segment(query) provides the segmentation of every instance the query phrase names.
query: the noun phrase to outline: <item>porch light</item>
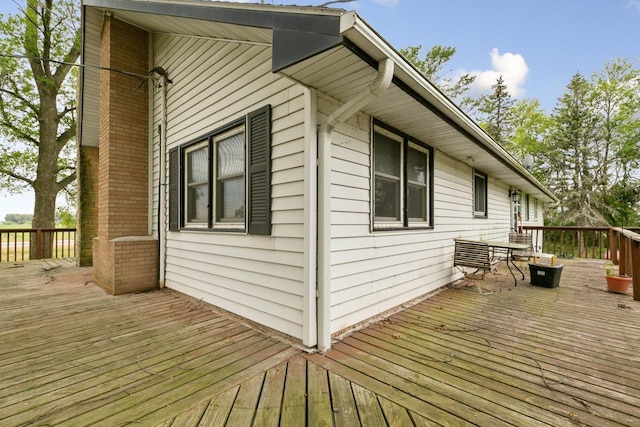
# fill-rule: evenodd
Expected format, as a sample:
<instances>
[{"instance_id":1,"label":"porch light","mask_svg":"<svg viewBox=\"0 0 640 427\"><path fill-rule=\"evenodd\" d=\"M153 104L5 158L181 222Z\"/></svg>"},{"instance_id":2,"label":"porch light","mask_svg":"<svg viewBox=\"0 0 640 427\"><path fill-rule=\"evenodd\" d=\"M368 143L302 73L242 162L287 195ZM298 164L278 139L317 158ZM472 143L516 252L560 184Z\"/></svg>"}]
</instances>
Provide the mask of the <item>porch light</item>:
<instances>
[{"instance_id":1,"label":"porch light","mask_svg":"<svg viewBox=\"0 0 640 427\"><path fill-rule=\"evenodd\" d=\"M514 203L519 203L520 201L520 191L516 190L510 190L510 195L513 202Z\"/></svg>"}]
</instances>

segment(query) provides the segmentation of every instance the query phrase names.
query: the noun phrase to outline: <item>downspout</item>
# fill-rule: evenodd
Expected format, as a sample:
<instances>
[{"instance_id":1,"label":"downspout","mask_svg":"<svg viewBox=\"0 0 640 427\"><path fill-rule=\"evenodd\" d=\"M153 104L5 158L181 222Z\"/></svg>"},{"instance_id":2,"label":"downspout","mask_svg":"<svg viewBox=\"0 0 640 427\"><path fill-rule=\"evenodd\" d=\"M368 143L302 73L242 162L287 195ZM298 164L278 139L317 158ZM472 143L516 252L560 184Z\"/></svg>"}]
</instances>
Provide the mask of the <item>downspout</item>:
<instances>
[{"instance_id":1,"label":"downspout","mask_svg":"<svg viewBox=\"0 0 640 427\"><path fill-rule=\"evenodd\" d=\"M166 157L166 132L167 120L166 103L167 85L170 81L165 70L161 67L157 67L152 70L161 77L160 82L160 101L161 117L159 127L158 186L158 214L157 212L159 257L158 262L158 288L163 289L165 285L166 253L166 224L165 203L166 193L165 189Z\"/></svg>"},{"instance_id":2,"label":"downspout","mask_svg":"<svg viewBox=\"0 0 640 427\"><path fill-rule=\"evenodd\" d=\"M321 124L318 131L318 157L319 161L318 172L318 275L317 283L318 291L318 349L323 352L328 350L331 346L330 310L331 304L331 291L330 287L331 275L331 159L332 134L336 125L345 121L359 111L387 89L390 85L393 77L394 63L389 57L379 61L378 73L375 79L362 91L333 112Z\"/></svg>"}]
</instances>

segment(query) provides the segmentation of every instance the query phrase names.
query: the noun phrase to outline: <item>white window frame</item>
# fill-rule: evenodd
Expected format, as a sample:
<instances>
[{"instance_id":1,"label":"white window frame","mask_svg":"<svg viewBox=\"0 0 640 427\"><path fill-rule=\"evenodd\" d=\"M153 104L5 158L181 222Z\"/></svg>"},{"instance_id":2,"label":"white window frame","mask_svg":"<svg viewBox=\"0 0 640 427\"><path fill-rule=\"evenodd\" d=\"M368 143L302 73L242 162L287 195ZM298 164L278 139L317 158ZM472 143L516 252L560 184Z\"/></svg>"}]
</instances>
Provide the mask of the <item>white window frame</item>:
<instances>
[{"instance_id":1,"label":"white window frame","mask_svg":"<svg viewBox=\"0 0 640 427\"><path fill-rule=\"evenodd\" d=\"M488 218L488 176L485 174L477 170L473 170L473 180L472 184L473 192L473 209L475 218ZM482 196L484 203L484 210L478 210L477 204L478 190L476 182L477 182L477 178L482 178L484 181L484 190Z\"/></svg>"}]
</instances>

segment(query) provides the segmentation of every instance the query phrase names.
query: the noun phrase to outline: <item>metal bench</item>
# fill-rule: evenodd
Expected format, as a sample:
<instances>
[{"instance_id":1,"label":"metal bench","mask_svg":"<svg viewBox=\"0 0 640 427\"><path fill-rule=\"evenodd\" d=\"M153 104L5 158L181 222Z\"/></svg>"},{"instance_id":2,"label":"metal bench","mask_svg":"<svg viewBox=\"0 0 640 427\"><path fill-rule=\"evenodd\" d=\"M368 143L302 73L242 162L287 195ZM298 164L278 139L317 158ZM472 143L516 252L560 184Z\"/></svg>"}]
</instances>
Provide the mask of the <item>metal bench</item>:
<instances>
[{"instance_id":1,"label":"metal bench","mask_svg":"<svg viewBox=\"0 0 640 427\"><path fill-rule=\"evenodd\" d=\"M482 271L482 278L488 272L496 271L498 260L491 256L491 252L488 244L483 242L464 240L466 239L454 239L455 244L454 253L454 266L466 275L464 268L475 268L474 276L478 272Z\"/></svg>"}]
</instances>

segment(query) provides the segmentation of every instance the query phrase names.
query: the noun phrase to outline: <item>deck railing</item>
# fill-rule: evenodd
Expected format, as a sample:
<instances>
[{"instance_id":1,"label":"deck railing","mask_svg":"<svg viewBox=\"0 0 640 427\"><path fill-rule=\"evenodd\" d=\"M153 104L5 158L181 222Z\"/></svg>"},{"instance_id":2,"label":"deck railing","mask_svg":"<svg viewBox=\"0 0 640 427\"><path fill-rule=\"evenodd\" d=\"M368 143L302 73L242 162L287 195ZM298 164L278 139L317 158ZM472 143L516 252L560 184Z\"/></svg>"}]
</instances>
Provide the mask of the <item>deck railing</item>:
<instances>
[{"instance_id":1,"label":"deck railing","mask_svg":"<svg viewBox=\"0 0 640 427\"><path fill-rule=\"evenodd\" d=\"M633 277L634 299L640 301L640 228L634 227L628 228L604 227L574 227L552 226L523 226L524 233L532 234L533 245L536 250L547 253L552 253L561 257L569 257L603 259L611 260L614 264L619 265L619 274Z\"/></svg>"},{"instance_id":2,"label":"deck railing","mask_svg":"<svg viewBox=\"0 0 640 427\"><path fill-rule=\"evenodd\" d=\"M558 256L576 258L609 259L609 227L582 227L560 226L524 226L523 228L525 233L532 234L532 240L534 248L541 252L548 253L552 253Z\"/></svg>"},{"instance_id":3,"label":"deck railing","mask_svg":"<svg viewBox=\"0 0 640 427\"><path fill-rule=\"evenodd\" d=\"M611 228L610 233L610 252L612 255L612 263L619 265L619 274L633 277L633 290L634 300L640 300L640 235L637 229L633 229Z\"/></svg>"},{"instance_id":4,"label":"deck railing","mask_svg":"<svg viewBox=\"0 0 640 427\"><path fill-rule=\"evenodd\" d=\"M0 229L0 262L13 262L33 259L56 258L68 258L75 257L76 253L76 228L53 228L51 229Z\"/></svg>"}]
</instances>

